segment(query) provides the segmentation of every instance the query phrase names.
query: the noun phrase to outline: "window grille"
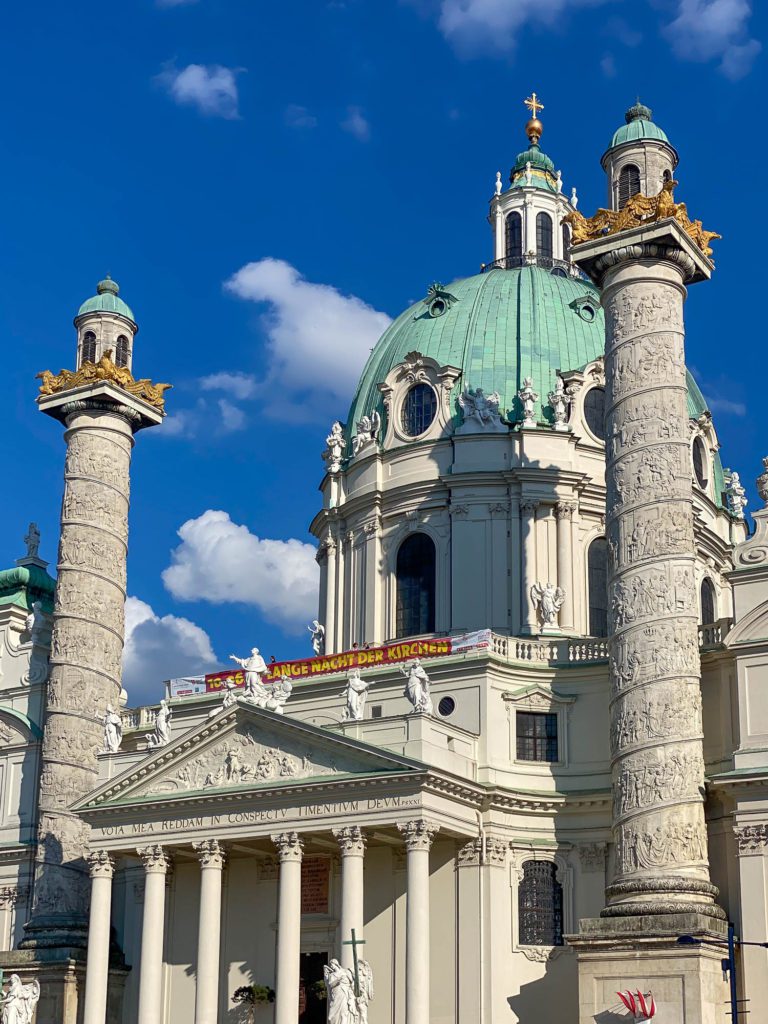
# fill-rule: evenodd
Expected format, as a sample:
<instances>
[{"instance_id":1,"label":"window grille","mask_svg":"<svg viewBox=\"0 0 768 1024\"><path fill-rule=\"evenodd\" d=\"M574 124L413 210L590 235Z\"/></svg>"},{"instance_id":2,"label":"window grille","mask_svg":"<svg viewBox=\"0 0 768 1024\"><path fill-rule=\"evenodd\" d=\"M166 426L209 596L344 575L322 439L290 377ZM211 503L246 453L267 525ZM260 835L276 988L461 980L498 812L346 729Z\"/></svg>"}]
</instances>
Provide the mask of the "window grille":
<instances>
[{"instance_id":1,"label":"window grille","mask_svg":"<svg viewBox=\"0 0 768 1024\"><path fill-rule=\"evenodd\" d=\"M522 218L520 214L516 212L511 212L506 219L506 254L507 258L517 260L521 259L523 251L522 230Z\"/></svg>"},{"instance_id":2,"label":"window grille","mask_svg":"<svg viewBox=\"0 0 768 1024\"><path fill-rule=\"evenodd\" d=\"M556 865L548 861L531 860L523 863L523 877L518 890L519 944L524 945L559 946L563 945L563 889L556 876Z\"/></svg>"},{"instance_id":3,"label":"window grille","mask_svg":"<svg viewBox=\"0 0 768 1024\"><path fill-rule=\"evenodd\" d=\"M130 352L129 341L124 335L120 335L117 340L116 347L116 357L115 362L117 366L122 367L128 366Z\"/></svg>"},{"instance_id":4,"label":"window grille","mask_svg":"<svg viewBox=\"0 0 768 1024\"><path fill-rule=\"evenodd\" d=\"M629 198L640 192L640 172L638 166L629 164L623 167L619 175L618 190L618 203L619 209L623 208L626 204Z\"/></svg>"},{"instance_id":5,"label":"window grille","mask_svg":"<svg viewBox=\"0 0 768 1024\"><path fill-rule=\"evenodd\" d=\"M81 364L85 362L95 362L96 356L96 337L93 332L89 331L84 334L81 345Z\"/></svg>"},{"instance_id":6,"label":"window grille","mask_svg":"<svg viewBox=\"0 0 768 1024\"><path fill-rule=\"evenodd\" d=\"M403 402L402 413L402 428L409 437L418 437L426 431L434 420L437 410L437 398L433 389L427 384L419 383L409 390Z\"/></svg>"}]
</instances>

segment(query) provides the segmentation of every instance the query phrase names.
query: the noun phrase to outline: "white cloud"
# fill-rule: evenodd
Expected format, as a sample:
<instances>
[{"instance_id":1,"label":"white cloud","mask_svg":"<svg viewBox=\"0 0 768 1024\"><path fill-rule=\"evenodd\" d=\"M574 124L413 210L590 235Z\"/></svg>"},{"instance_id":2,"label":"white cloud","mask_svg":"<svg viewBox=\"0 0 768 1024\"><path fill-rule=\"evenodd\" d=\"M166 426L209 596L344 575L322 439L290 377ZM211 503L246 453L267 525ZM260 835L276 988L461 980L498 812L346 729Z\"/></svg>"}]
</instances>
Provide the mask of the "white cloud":
<instances>
[{"instance_id":1,"label":"white cloud","mask_svg":"<svg viewBox=\"0 0 768 1024\"><path fill-rule=\"evenodd\" d=\"M318 125L318 120L316 116L312 115L306 107L299 105L291 104L286 108L284 116L286 124L290 127L302 129L314 128Z\"/></svg>"},{"instance_id":2,"label":"white cloud","mask_svg":"<svg viewBox=\"0 0 768 1024\"><path fill-rule=\"evenodd\" d=\"M267 336L268 360L264 408L267 413L284 415L287 407L295 417L330 419L338 406L348 403L371 348L391 321L387 315L374 309L358 297L343 294L332 286L307 282L294 267L282 260L266 258L245 265L225 283L225 290L242 299L269 305L261 320Z\"/></svg>"},{"instance_id":3,"label":"white cloud","mask_svg":"<svg viewBox=\"0 0 768 1024\"><path fill-rule=\"evenodd\" d=\"M229 434L244 429L246 422L246 417L244 412L238 406L226 399L218 399L217 405L219 411L218 426L220 432Z\"/></svg>"},{"instance_id":4,"label":"white cloud","mask_svg":"<svg viewBox=\"0 0 768 1024\"><path fill-rule=\"evenodd\" d=\"M126 639L123 658L123 683L129 694L129 703L134 706L143 702L156 702L163 696L162 681L178 676L201 674L214 670L219 663L206 632L188 619L171 615L157 616L150 605L130 595L126 601Z\"/></svg>"},{"instance_id":5,"label":"white cloud","mask_svg":"<svg viewBox=\"0 0 768 1024\"><path fill-rule=\"evenodd\" d=\"M715 397L707 399L707 404L711 411L742 417L746 416L747 409L745 403L724 398Z\"/></svg>"},{"instance_id":6,"label":"white cloud","mask_svg":"<svg viewBox=\"0 0 768 1024\"><path fill-rule=\"evenodd\" d=\"M265 619L279 625L290 632L302 632L306 623L317 613L319 571L313 546L295 539L285 541L258 538L246 526L234 524L225 511L209 510L197 518L186 521L177 531L182 543L171 552L171 564L162 574L164 585L176 599L194 601L204 600L214 603L242 603L256 606Z\"/></svg>"},{"instance_id":7,"label":"white cloud","mask_svg":"<svg viewBox=\"0 0 768 1024\"><path fill-rule=\"evenodd\" d=\"M205 391L219 390L228 392L237 399L242 400L252 396L256 390L257 382L255 376L239 371L223 371L201 378L199 382L200 388Z\"/></svg>"},{"instance_id":8,"label":"white cloud","mask_svg":"<svg viewBox=\"0 0 768 1024\"><path fill-rule=\"evenodd\" d=\"M363 112L359 106L349 106L347 109L347 116L341 123L341 128L345 131L352 135L360 141L364 142L370 140L370 125Z\"/></svg>"},{"instance_id":9,"label":"white cloud","mask_svg":"<svg viewBox=\"0 0 768 1024\"><path fill-rule=\"evenodd\" d=\"M239 119L236 75L243 69L235 69L216 64L210 65L190 64L181 70L169 65L156 79L165 87L171 96L178 104L196 107L202 114L229 119Z\"/></svg>"},{"instance_id":10,"label":"white cloud","mask_svg":"<svg viewBox=\"0 0 768 1024\"><path fill-rule=\"evenodd\" d=\"M666 29L666 33L672 44L674 52L683 59L702 62L720 57L720 70L730 79L738 79L747 74L762 47L757 40L748 37L749 22L752 12L751 0L679 0L677 16Z\"/></svg>"},{"instance_id":11,"label":"white cloud","mask_svg":"<svg viewBox=\"0 0 768 1024\"><path fill-rule=\"evenodd\" d=\"M613 54L607 52L600 61L600 66L603 73L607 78L612 78L616 76L617 72L616 63Z\"/></svg>"},{"instance_id":12,"label":"white cloud","mask_svg":"<svg viewBox=\"0 0 768 1024\"><path fill-rule=\"evenodd\" d=\"M438 24L443 35L462 56L472 56L486 52L504 53L513 49L520 31L529 23L550 26L570 8L599 5L610 0L441 0Z\"/></svg>"}]
</instances>

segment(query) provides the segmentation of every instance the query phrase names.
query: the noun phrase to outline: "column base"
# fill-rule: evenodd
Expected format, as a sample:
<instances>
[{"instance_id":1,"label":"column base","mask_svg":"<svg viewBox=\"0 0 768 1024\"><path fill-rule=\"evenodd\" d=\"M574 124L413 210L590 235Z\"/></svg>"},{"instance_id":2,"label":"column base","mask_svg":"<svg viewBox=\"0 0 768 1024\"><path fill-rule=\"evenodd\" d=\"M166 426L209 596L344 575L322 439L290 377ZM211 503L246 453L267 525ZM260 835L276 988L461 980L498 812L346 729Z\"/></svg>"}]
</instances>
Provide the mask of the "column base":
<instances>
[{"instance_id":1,"label":"column base","mask_svg":"<svg viewBox=\"0 0 768 1024\"><path fill-rule=\"evenodd\" d=\"M579 988L579 1024L626 1024L627 1012L616 993L627 990L653 993L659 1019L677 1024L721 1024L729 997L728 985L723 976L721 961L727 950L725 946L681 945L676 941L680 935L689 935L699 940L726 940L728 924L705 913L684 912L580 920L580 933L565 938L577 953Z\"/></svg>"},{"instance_id":2,"label":"column base","mask_svg":"<svg viewBox=\"0 0 768 1024\"><path fill-rule=\"evenodd\" d=\"M35 977L39 981L41 992L35 1018L35 1024L78 1024L82 1019L85 994L86 960L73 950L74 956L62 955L62 950L56 950L56 956L46 957L45 951L20 950L0 953L0 967L6 982L13 972L19 975L23 983L30 983ZM130 967L110 967L109 973L106 1024L121 1024L125 982Z\"/></svg>"}]
</instances>

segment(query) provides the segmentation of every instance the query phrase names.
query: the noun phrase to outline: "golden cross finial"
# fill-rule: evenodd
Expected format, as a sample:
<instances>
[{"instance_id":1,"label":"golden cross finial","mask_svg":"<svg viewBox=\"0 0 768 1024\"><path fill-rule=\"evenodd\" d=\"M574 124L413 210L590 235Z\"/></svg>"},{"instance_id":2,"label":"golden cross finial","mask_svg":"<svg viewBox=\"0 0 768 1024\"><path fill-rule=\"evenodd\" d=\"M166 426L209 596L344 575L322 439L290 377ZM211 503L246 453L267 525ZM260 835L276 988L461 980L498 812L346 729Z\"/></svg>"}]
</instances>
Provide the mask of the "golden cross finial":
<instances>
[{"instance_id":1,"label":"golden cross finial","mask_svg":"<svg viewBox=\"0 0 768 1024\"><path fill-rule=\"evenodd\" d=\"M531 96L525 99L524 103L529 109L533 118L537 118L539 110L544 110L544 105L538 101L536 92L532 92Z\"/></svg>"}]
</instances>

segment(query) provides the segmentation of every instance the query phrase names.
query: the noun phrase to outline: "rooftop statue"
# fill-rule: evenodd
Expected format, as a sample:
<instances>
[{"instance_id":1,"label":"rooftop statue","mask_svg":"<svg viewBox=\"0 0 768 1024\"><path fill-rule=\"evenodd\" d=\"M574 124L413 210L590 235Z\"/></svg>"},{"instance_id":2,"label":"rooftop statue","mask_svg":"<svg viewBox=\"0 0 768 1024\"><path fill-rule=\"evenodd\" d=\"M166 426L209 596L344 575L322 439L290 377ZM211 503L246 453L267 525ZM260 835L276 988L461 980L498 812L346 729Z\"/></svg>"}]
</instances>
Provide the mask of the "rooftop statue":
<instances>
[{"instance_id":1,"label":"rooftop statue","mask_svg":"<svg viewBox=\"0 0 768 1024\"><path fill-rule=\"evenodd\" d=\"M407 678L405 690L405 695L413 706L413 713L433 715L433 706L430 693L430 681L426 671L421 664L420 659L416 658L404 665L400 666L400 670Z\"/></svg>"},{"instance_id":2,"label":"rooftop statue","mask_svg":"<svg viewBox=\"0 0 768 1024\"><path fill-rule=\"evenodd\" d=\"M465 387L464 391L458 395L458 403L462 410L465 425L473 424L477 427L484 428L492 427L503 428L500 413L500 395L496 390L487 396L482 388L472 389Z\"/></svg>"},{"instance_id":3,"label":"rooftop statue","mask_svg":"<svg viewBox=\"0 0 768 1024\"><path fill-rule=\"evenodd\" d=\"M325 628L316 618L307 628L311 635L311 642L315 655L319 656L324 654L325 646Z\"/></svg>"},{"instance_id":4,"label":"rooftop statue","mask_svg":"<svg viewBox=\"0 0 768 1024\"><path fill-rule=\"evenodd\" d=\"M326 449L322 452L322 457L326 463L326 468L329 473L337 473L341 468L342 461L347 443L343 435L343 429L342 425L339 421L335 421L332 426L330 434L326 438Z\"/></svg>"},{"instance_id":5,"label":"rooftop statue","mask_svg":"<svg viewBox=\"0 0 768 1024\"><path fill-rule=\"evenodd\" d=\"M35 1010L40 997L40 984L36 978L29 984L23 984L18 974L11 974L8 988L2 996L0 1003L2 1024L31 1024L35 1015Z\"/></svg>"},{"instance_id":6,"label":"rooftop statue","mask_svg":"<svg viewBox=\"0 0 768 1024\"><path fill-rule=\"evenodd\" d=\"M539 613L542 623L546 627L558 627L558 615L566 596L563 588L554 586L548 582L545 586L537 582L531 589L531 598Z\"/></svg>"},{"instance_id":7,"label":"rooftop statue","mask_svg":"<svg viewBox=\"0 0 768 1024\"><path fill-rule=\"evenodd\" d=\"M115 712L111 705L107 705L106 712L103 720L104 732L104 753L118 753L122 740L122 721L119 713Z\"/></svg>"},{"instance_id":8,"label":"rooftop statue","mask_svg":"<svg viewBox=\"0 0 768 1024\"><path fill-rule=\"evenodd\" d=\"M38 557L40 543L41 537L39 529L36 523L32 522L29 525L27 534L24 539L27 549L26 558L34 558Z\"/></svg>"},{"instance_id":9,"label":"rooftop statue","mask_svg":"<svg viewBox=\"0 0 768 1024\"><path fill-rule=\"evenodd\" d=\"M169 706L167 700L163 699L161 703L155 719L155 726L154 733L147 738L147 749L154 749L165 746L170 742L170 733L169 724L171 716L171 711Z\"/></svg>"},{"instance_id":10,"label":"rooftop statue","mask_svg":"<svg viewBox=\"0 0 768 1024\"><path fill-rule=\"evenodd\" d=\"M230 655L230 658L245 670L245 689L242 696L247 700L261 706L269 697L270 691L264 684L264 678L268 672L267 666L258 648L254 646L249 657L245 659L241 659L234 655Z\"/></svg>"},{"instance_id":11,"label":"rooftop statue","mask_svg":"<svg viewBox=\"0 0 768 1024\"><path fill-rule=\"evenodd\" d=\"M650 197L637 193L630 198L621 210L617 211L599 208L593 217L586 218L576 210L564 217L560 223L571 225L572 231L571 243L575 246L626 230L668 219L675 219L707 257L713 252L708 242L722 237L715 232L704 231L701 220L691 221L687 213L686 204L674 202L674 189L678 182L669 178L657 195Z\"/></svg>"},{"instance_id":12,"label":"rooftop statue","mask_svg":"<svg viewBox=\"0 0 768 1024\"><path fill-rule=\"evenodd\" d=\"M154 384L148 379L135 379L127 367L118 367L111 359L112 351L108 349L96 363L85 360L76 372L63 369L56 376L50 370L45 370L35 376L42 381L39 391L40 395L50 395L87 385L104 381L113 383L134 396L161 410L164 409L164 392L173 386L167 383Z\"/></svg>"},{"instance_id":13,"label":"rooftop statue","mask_svg":"<svg viewBox=\"0 0 768 1024\"><path fill-rule=\"evenodd\" d=\"M344 719L348 721L358 721L363 720L366 697L371 685L363 680L359 668L351 668L347 676L347 685L345 691L346 706L344 715Z\"/></svg>"}]
</instances>

